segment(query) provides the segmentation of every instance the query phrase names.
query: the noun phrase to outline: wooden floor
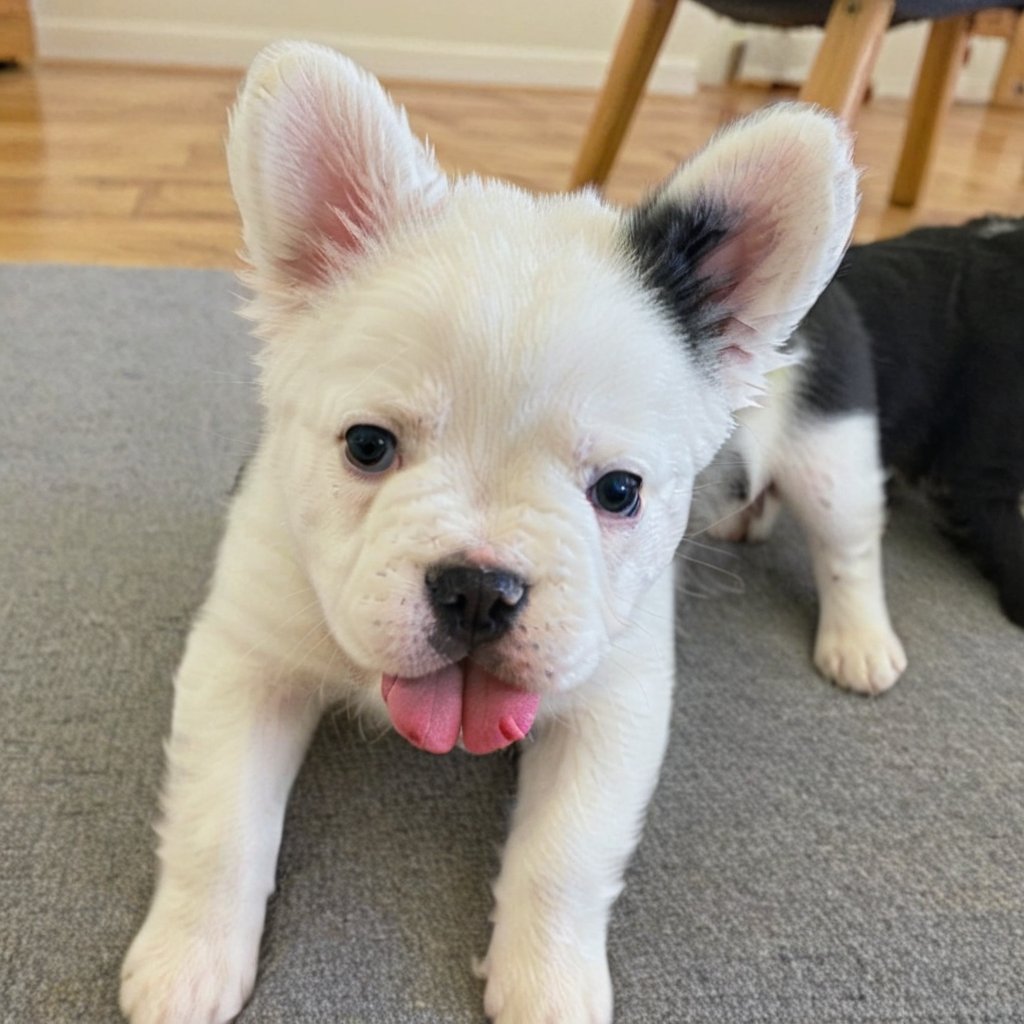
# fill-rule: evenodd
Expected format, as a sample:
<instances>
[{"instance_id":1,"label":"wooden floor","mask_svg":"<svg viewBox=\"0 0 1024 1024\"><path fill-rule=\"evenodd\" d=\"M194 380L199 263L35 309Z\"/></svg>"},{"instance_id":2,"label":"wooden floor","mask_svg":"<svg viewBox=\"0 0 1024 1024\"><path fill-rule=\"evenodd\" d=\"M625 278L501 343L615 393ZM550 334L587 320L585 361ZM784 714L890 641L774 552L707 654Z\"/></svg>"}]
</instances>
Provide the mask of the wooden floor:
<instances>
[{"instance_id":1,"label":"wooden floor","mask_svg":"<svg viewBox=\"0 0 1024 1024\"><path fill-rule=\"evenodd\" d=\"M226 267L235 265L239 226L227 186L223 149L225 115L240 77L238 72L164 70L92 65L42 64L30 70L0 70L0 261L54 261L124 265ZM857 236L861 241L897 233L917 223L955 222L985 212L1024 215L1024 112L956 106L943 133L937 164L922 204L913 212L888 208L887 195L902 137L905 103L875 100L865 109L858 127L857 157L864 169L864 198ZM563 188L593 101L592 93L392 83L393 95L408 108L413 128L430 137L445 168L501 176L532 189L549 191ZM692 98L651 97L644 105L607 191L614 201L630 203L725 122L777 97L762 91L734 87L707 89Z\"/></svg>"}]
</instances>

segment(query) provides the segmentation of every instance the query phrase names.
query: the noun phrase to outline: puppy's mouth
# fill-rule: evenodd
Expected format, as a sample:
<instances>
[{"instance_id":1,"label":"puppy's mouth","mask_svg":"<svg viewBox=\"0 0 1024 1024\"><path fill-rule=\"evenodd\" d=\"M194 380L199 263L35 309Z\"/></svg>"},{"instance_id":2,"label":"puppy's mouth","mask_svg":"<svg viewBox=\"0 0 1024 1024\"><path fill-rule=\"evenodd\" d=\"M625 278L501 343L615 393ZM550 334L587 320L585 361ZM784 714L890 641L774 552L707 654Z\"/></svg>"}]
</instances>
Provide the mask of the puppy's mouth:
<instances>
[{"instance_id":1,"label":"puppy's mouth","mask_svg":"<svg viewBox=\"0 0 1024 1024\"><path fill-rule=\"evenodd\" d=\"M473 754L491 753L524 738L532 727L540 699L539 695L508 684L469 659L463 659L430 673L413 678L385 674L382 678L382 695L395 730L419 749L439 754L451 751L462 735L464 749Z\"/></svg>"}]
</instances>

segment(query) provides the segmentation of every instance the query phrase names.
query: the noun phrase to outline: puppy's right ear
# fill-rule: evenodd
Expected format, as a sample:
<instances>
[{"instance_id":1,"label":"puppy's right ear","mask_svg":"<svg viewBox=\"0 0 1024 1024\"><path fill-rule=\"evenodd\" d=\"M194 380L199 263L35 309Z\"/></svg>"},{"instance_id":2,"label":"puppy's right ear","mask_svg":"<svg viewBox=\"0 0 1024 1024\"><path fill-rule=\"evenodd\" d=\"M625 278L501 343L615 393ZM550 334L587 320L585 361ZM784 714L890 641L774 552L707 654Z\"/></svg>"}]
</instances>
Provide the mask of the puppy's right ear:
<instances>
[{"instance_id":1,"label":"puppy's right ear","mask_svg":"<svg viewBox=\"0 0 1024 1024\"><path fill-rule=\"evenodd\" d=\"M756 402L768 373L792 360L784 343L831 278L850 238L857 206L857 182L848 135L832 117L807 105L781 104L732 125L678 171L652 197L631 213L626 225L626 246L642 280L678 327L682 338L722 385L734 409Z\"/></svg>"},{"instance_id":2,"label":"puppy's right ear","mask_svg":"<svg viewBox=\"0 0 1024 1024\"><path fill-rule=\"evenodd\" d=\"M375 78L333 50L312 44L280 43L263 50L252 64L230 119L228 158L231 183L242 218L245 255L252 269L248 278L256 293L253 314L267 335L329 281L343 279L362 256L398 225L424 216L444 199L448 183L429 149L412 134L403 111L394 105Z\"/></svg>"}]
</instances>

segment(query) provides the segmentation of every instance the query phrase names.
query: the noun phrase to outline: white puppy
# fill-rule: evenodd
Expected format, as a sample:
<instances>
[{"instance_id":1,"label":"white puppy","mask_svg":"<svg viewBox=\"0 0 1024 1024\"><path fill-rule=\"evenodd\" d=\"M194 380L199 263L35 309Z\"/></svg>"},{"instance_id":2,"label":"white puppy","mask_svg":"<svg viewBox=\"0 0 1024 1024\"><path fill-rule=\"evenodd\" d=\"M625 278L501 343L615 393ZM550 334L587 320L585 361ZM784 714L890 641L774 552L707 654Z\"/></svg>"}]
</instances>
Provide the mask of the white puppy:
<instances>
[{"instance_id":1,"label":"white puppy","mask_svg":"<svg viewBox=\"0 0 1024 1024\"><path fill-rule=\"evenodd\" d=\"M753 401L765 373L786 360L777 350L831 276L850 234L857 199L848 143L829 117L784 105L724 133L641 207L624 215L591 193L539 198L498 182L447 179L374 79L331 50L289 43L264 51L249 73L232 120L228 157L251 269L266 421L262 442L233 506L208 600L194 627L176 679L155 898L124 965L120 1004L134 1024L221 1022L235 1016L251 991L289 789L324 705L343 700L429 751L491 751L526 736L519 799L497 884L493 936L483 965L486 1013L501 1024L607 1022L613 1013L605 930L663 758L674 676L672 558L687 521L693 479L731 432L734 410Z\"/></svg>"}]
</instances>

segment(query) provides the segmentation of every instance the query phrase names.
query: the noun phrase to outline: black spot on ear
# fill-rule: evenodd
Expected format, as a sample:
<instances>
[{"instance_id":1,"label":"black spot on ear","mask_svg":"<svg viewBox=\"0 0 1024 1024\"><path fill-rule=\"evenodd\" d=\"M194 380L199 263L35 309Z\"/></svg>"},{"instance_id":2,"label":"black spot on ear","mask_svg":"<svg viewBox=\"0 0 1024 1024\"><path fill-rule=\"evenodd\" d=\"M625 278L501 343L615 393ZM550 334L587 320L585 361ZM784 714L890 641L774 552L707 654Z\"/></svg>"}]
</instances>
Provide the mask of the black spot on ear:
<instances>
[{"instance_id":1,"label":"black spot on ear","mask_svg":"<svg viewBox=\"0 0 1024 1024\"><path fill-rule=\"evenodd\" d=\"M721 335L728 316L719 299L733 283L710 275L704 267L708 257L725 238L734 225L734 218L719 204L702 198L683 207L655 196L631 212L626 227L626 242L629 254L644 286L651 290L665 311L678 326L689 346L697 350L705 339Z\"/></svg>"}]
</instances>

